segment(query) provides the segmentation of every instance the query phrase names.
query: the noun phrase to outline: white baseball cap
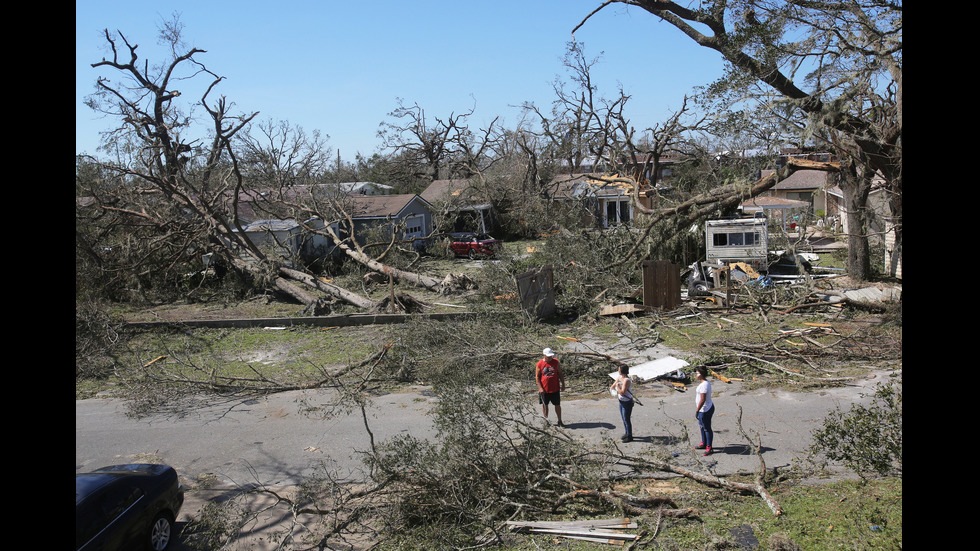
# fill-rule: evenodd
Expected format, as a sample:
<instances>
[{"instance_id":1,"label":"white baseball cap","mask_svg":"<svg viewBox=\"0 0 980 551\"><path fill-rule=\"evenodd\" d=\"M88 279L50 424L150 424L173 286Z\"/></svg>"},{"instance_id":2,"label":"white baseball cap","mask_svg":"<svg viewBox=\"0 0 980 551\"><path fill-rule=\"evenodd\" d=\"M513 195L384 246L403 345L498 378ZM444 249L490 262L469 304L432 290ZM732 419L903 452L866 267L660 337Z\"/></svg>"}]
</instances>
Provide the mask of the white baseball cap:
<instances>
[{"instance_id":1,"label":"white baseball cap","mask_svg":"<svg viewBox=\"0 0 980 551\"><path fill-rule=\"evenodd\" d=\"M543 351L543 355L548 357L555 356L554 351L550 348L545 348Z\"/></svg>"}]
</instances>

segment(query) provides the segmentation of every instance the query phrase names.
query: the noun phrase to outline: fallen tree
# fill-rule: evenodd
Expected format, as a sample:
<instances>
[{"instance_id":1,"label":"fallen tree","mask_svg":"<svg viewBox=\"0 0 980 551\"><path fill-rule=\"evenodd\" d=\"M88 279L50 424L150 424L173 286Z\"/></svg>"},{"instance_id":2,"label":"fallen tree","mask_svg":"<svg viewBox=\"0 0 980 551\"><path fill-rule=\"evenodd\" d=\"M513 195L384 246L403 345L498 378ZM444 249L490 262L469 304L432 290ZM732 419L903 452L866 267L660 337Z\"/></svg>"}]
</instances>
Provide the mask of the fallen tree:
<instances>
[{"instance_id":1,"label":"fallen tree","mask_svg":"<svg viewBox=\"0 0 980 551\"><path fill-rule=\"evenodd\" d=\"M761 451L762 447L759 435L754 440L746 433L742 425L742 412L739 406L739 414L737 418L737 425L739 432L746 440L759 460L759 465L754 482L750 483L739 482L707 473L699 472L672 464L668 461L630 455L620 454L617 459L624 461L640 470L654 470L676 474L708 486L725 489L741 493L749 493L758 495L766 504L774 515L778 516L782 514L782 508L768 490L765 484L766 465Z\"/></svg>"},{"instance_id":2,"label":"fallen tree","mask_svg":"<svg viewBox=\"0 0 980 551\"><path fill-rule=\"evenodd\" d=\"M630 251L617 260L604 266L602 270L608 270L630 261L635 261L640 254L641 247L655 248L675 234L671 231L664 231L664 226L667 221L672 228L684 228L708 218L713 212L729 212L746 200L759 196L800 169L819 170L835 172L840 170L839 163L820 162L803 159L789 159L786 165L750 185L738 184L730 184L718 187L689 199L674 207L656 210L645 210L648 217L643 220L644 230ZM636 181L630 178L634 188L638 188ZM601 175L591 175L597 179L604 180ZM634 205L638 203L634 197Z\"/></svg>"},{"instance_id":3,"label":"fallen tree","mask_svg":"<svg viewBox=\"0 0 980 551\"><path fill-rule=\"evenodd\" d=\"M77 246L102 269L108 266L140 282L135 286L145 289L152 278L177 281L200 266L200 255L211 253L219 263L237 274L241 280L282 293L303 304L307 312L316 315L330 312L329 305L320 292L367 311L377 306L371 300L321 280L302 269L286 267L262 251L242 228L240 206L257 194L250 192L235 143L236 137L259 113L231 115L229 102L223 96L213 102L209 96L223 79L196 58L206 51L182 46L179 21L172 21L163 30L173 57L154 71L137 54L138 45L130 42L122 33L103 33L112 56L91 65L95 68L115 70L119 81L99 77L95 93L86 101L91 108L117 118L121 124L105 145L125 145L116 149L120 154L113 162L82 156L98 167L99 176L84 180L77 178L77 195L85 197L76 211L77 223L103 224L89 233L96 239L84 239L78 231ZM396 280L434 290L449 291L459 286L443 284L450 281L405 271L383 263L334 235L333 240L353 259ZM185 108L203 107L210 120L211 134L207 142L193 136L192 121L175 102L186 95L175 86L191 89L203 75L206 80L199 101ZM105 243L112 238L125 245ZM115 260L124 253L125 261Z\"/></svg>"}]
</instances>

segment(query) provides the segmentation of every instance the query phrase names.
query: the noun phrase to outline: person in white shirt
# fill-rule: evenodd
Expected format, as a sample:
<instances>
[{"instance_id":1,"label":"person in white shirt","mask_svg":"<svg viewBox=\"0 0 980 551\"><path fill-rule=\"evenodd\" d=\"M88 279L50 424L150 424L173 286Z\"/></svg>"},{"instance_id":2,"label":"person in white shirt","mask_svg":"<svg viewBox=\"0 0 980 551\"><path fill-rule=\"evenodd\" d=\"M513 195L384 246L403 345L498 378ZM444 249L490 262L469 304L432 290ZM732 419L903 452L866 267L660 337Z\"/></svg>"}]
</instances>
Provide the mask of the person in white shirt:
<instances>
[{"instance_id":1,"label":"person in white shirt","mask_svg":"<svg viewBox=\"0 0 980 551\"><path fill-rule=\"evenodd\" d=\"M696 377L699 383L696 389L696 417L700 426L701 442L695 449L705 449L703 455L707 456L712 453L712 449L713 433L711 427L711 420L715 409L711 395L711 383L707 379L707 369L702 366L696 368Z\"/></svg>"},{"instance_id":2,"label":"person in white shirt","mask_svg":"<svg viewBox=\"0 0 980 551\"><path fill-rule=\"evenodd\" d=\"M624 423L625 430L625 434L622 438L622 442L631 442L633 439L632 432L631 415L634 404L634 400L631 391L631 380L629 376L629 367L626 365L620 365L619 370L619 376L610 388L618 394L618 400L621 417Z\"/></svg>"}]
</instances>

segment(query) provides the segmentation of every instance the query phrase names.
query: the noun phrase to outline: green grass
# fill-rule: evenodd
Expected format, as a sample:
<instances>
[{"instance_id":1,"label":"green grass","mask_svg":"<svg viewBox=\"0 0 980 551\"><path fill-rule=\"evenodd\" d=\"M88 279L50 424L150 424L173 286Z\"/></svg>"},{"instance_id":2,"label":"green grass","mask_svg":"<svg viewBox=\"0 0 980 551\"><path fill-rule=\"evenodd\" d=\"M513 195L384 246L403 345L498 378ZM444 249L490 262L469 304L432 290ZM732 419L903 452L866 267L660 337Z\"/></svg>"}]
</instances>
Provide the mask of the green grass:
<instances>
[{"instance_id":1,"label":"green grass","mask_svg":"<svg viewBox=\"0 0 980 551\"><path fill-rule=\"evenodd\" d=\"M774 497L782 507L783 515L776 517L757 496L741 496L711 500L712 508L706 511L703 528L678 530L677 539L691 548L701 548L708 539L726 539L731 537L730 529L741 526L749 526L760 543L760 549L772 549L767 543L784 536L806 550L855 549L902 549L902 479L884 479L871 482L850 481L811 486L796 486L773 490Z\"/></svg>"},{"instance_id":2,"label":"green grass","mask_svg":"<svg viewBox=\"0 0 980 551\"><path fill-rule=\"evenodd\" d=\"M640 526L629 533L646 535L642 539L647 545L639 548L675 551L737 549L751 537L758 543L757 551L788 551L795 549L808 551L853 550L898 550L902 548L902 479L888 478L869 481L846 481L815 485L787 485L770 488L774 498L782 506L783 514L777 517L757 495L734 495L727 491L712 489L686 479L676 479L665 484L675 489L666 495L681 508L695 508L695 515L685 518L657 517L656 511L632 518ZM520 535L504 532L506 550L525 551L555 548L577 551L611 549L608 545L584 542L547 535ZM401 535L378 547L383 551L418 548L419 538L432 537L426 534ZM647 492L639 482L627 489L638 496ZM649 492L657 496L656 486Z\"/></svg>"},{"instance_id":3,"label":"green grass","mask_svg":"<svg viewBox=\"0 0 980 551\"><path fill-rule=\"evenodd\" d=\"M323 370L329 371L359 362L378 351L379 345L375 329L362 327L324 328L298 326L284 329L194 329L138 332L133 334L117 358L117 368L111 376L99 379L76 379L76 399L90 397L99 392L112 393L118 386L142 372L148 364L155 370L165 370L171 374L178 373L190 379L201 380L209 376L254 378L259 373L283 383L316 380Z\"/></svg>"},{"instance_id":4,"label":"green grass","mask_svg":"<svg viewBox=\"0 0 980 551\"><path fill-rule=\"evenodd\" d=\"M777 543L782 539L789 539L803 550L814 551L838 549L902 549L902 480L893 478L868 482L848 481L816 485L775 487L770 489L774 498L781 505L783 513L777 518L758 496L723 493L686 483L690 490L691 504L698 508L701 522L673 520L662 533L660 540L666 549L707 549L709 544L734 541L733 529L750 528L752 536L759 542L759 551L784 548Z\"/></svg>"}]
</instances>

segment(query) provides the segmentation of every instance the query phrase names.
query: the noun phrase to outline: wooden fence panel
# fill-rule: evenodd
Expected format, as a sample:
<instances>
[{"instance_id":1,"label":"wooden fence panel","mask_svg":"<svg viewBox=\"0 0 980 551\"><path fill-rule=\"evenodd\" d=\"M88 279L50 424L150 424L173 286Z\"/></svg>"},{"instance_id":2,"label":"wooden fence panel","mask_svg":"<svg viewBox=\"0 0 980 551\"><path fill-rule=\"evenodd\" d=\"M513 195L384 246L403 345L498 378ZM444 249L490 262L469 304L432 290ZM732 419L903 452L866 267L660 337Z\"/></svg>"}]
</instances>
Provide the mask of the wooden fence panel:
<instances>
[{"instance_id":1,"label":"wooden fence panel","mask_svg":"<svg viewBox=\"0 0 980 551\"><path fill-rule=\"evenodd\" d=\"M516 276L516 280L521 306L530 316L540 318L550 317L556 311L553 288L553 271L551 265L546 265L538 269L534 269Z\"/></svg>"},{"instance_id":2,"label":"wooden fence panel","mask_svg":"<svg viewBox=\"0 0 980 551\"><path fill-rule=\"evenodd\" d=\"M678 308L681 304L680 265L669 262L670 261L644 261L642 265L643 283L643 304L645 308L664 308L670 310Z\"/></svg>"}]
</instances>

